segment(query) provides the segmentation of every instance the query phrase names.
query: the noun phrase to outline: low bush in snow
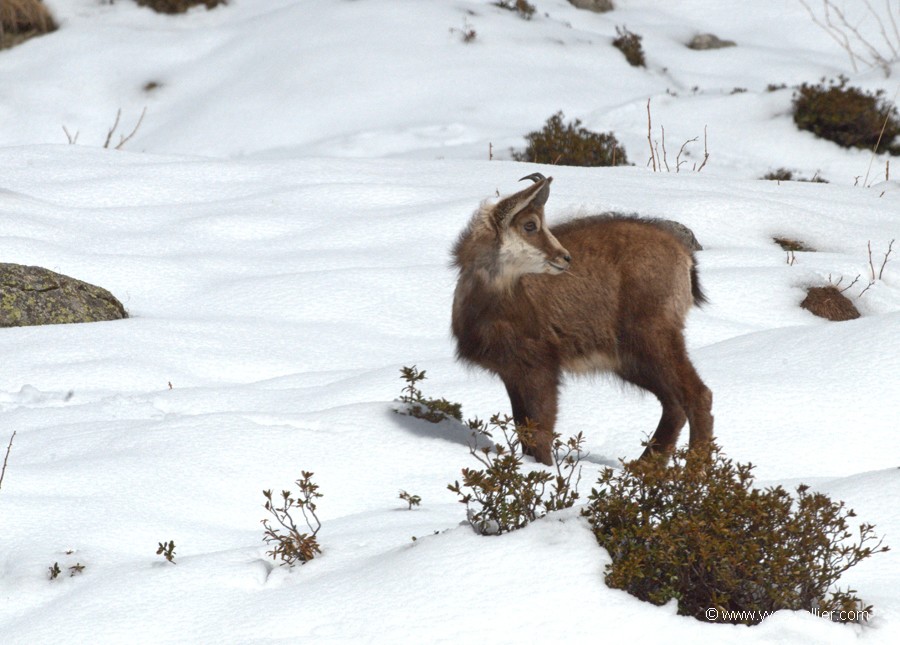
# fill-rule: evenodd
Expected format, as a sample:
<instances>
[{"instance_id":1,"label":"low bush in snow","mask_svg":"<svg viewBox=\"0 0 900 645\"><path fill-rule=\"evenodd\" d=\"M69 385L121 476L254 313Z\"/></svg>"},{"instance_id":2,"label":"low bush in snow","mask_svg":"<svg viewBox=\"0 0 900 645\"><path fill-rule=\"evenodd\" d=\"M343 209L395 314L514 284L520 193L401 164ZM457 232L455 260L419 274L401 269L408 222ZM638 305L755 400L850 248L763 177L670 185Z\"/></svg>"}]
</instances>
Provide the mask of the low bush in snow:
<instances>
[{"instance_id":1,"label":"low bush in snow","mask_svg":"<svg viewBox=\"0 0 900 645\"><path fill-rule=\"evenodd\" d=\"M457 481L447 487L466 505L468 520L479 534L497 535L520 528L552 511L571 507L578 498L577 486L580 479L580 462L583 456L583 437L580 433L563 444L558 434L554 435L554 473L540 468L523 473L523 443L529 443L529 433L533 432L533 427L516 426L510 416L493 415L488 424L478 419L470 420L468 424L473 433L469 451L483 467L482 469L462 468L462 484ZM479 448L479 439L486 440L489 445ZM499 432L503 439L495 440L494 435Z\"/></svg>"},{"instance_id":2,"label":"low bush in snow","mask_svg":"<svg viewBox=\"0 0 900 645\"><path fill-rule=\"evenodd\" d=\"M401 368L401 377L406 383L401 392L400 401L406 405L404 413L433 423L438 423L443 420L452 418L458 421L462 421L461 404L451 402L443 398L439 399L426 398L416 385L421 381L426 379L426 370L418 371L416 366Z\"/></svg>"},{"instance_id":3,"label":"low bush in snow","mask_svg":"<svg viewBox=\"0 0 900 645\"><path fill-rule=\"evenodd\" d=\"M280 506L273 500L272 490L263 491L266 501L264 506L275 520L276 524L271 524L269 518L261 521L265 530L263 539L271 549L267 554L284 565L291 567L298 563L304 564L322 551L316 537L322 525L316 514L317 506L315 500L322 497L318 485L312 482L313 473L302 471L302 478L296 481L300 493L295 499L288 490L282 491ZM291 513L298 509L302 514L309 532L301 531Z\"/></svg>"},{"instance_id":4,"label":"low bush in snow","mask_svg":"<svg viewBox=\"0 0 900 645\"><path fill-rule=\"evenodd\" d=\"M826 85L824 79L817 85L803 84L795 91L793 99L793 118L797 126L844 147L854 147L900 155L900 143L892 143L900 133L900 116L895 106L885 100L883 91L871 93L852 87L847 87L847 78L839 77Z\"/></svg>"},{"instance_id":5,"label":"low bush in snow","mask_svg":"<svg viewBox=\"0 0 900 645\"><path fill-rule=\"evenodd\" d=\"M825 179L820 177L818 173L814 174L812 178L808 179L801 177L792 170L782 167L762 175L761 179L773 181L792 181L818 183L830 183Z\"/></svg>"},{"instance_id":6,"label":"low bush in snow","mask_svg":"<svg viewBox=\"0 0 900 645\"><path fill-rule=\"evenodd\" d=\"M830 285L823 286L808 287L807 295L801 303L801 307L822 318L832 321L843 321L856 319L860 317L859 311L850 299L835 285Z\"/></svg>"},{"instance_id":7,"label":"low bush in snow","mask_svg":"<svg viewBox=\"0 0 900 645\"><path fill-rule=\"evenodd\" d=\"M872 607L864 606L853 590L832 589L842 573L874 554L887 551L868 524L860 524L856 541L847 523L856 513L821 493L810 492L807 486L798 486L796 498L779 486L760 490L753 487L752 464L735 464L714 447L709 457L695 455L686 450L678 451L670 465L663 459L622 464L622 470L604 469L584 511L598 540L613 559L605 574L607 584L658 605L676 599L679 613L703 620L755 624L772 612L782 609L811 611L843 622L867 620Z\"/></svg>"},{"instance_id":8,"label":"low bush in snow","mask_svg":"<svg viewBox=\"0 0 900 645\"><path fill-rule=\"evenodd\" d=\"M616 26L617 37L612 44L623 53L627 61L631 66L638 67L646 67L644 52L641 43L642 37L636 34L631 32L626 28Z\"/></svg>"},{"instance_id":9,"label":"low bush in snow","mask_svg":"<svg viewBox=\"0 0 900 645\"><path fill-rule=\"evenodd\" d=\"M535 12L535 6L526 0L499 0L494 4L501 8L516 12L522 19L530 20Z\"/></svg>"},{"instance_id":10,"label":"low bush in snow","mask_svg":"<svg viewBox=\"0 0 900 645\"><path fill-rule=\"evenodd\" d=\"M58 28L46 7L41 0L1 0L0 5L0 49L8 48L18 44L30 37L54 31Z\"/></svg>"},{"instance_id":11,"label":"low bush in snow","mask_svg":"<svg viewBox=\"0 0 900 645\"><path fill-rule=\"evenodd\" d=\"M151 7L155 12L171 14L183 13L192 8L199 5L204 5L207 9L211 9L219 5L223 5L227 4L227 0L136 0L137 5Z\"/></svg>"},{"instance_id":12,"label":"low bush in snow","mask_svg":"<svg viewBox=\"0 0 900 645\"><path fill-rule=\"evenodd\" d=\"M517 161L574 166L605 166L628 165L628 161L624 150L612 133L595 133L581 126L581 121L577 119L572 123L564 124L564 114L559 112L549 118L541 130L532 132L525 136L527 143L525 150L521 152L513 150L511 154L513 159Z\"/></svg>"}]
</instances>

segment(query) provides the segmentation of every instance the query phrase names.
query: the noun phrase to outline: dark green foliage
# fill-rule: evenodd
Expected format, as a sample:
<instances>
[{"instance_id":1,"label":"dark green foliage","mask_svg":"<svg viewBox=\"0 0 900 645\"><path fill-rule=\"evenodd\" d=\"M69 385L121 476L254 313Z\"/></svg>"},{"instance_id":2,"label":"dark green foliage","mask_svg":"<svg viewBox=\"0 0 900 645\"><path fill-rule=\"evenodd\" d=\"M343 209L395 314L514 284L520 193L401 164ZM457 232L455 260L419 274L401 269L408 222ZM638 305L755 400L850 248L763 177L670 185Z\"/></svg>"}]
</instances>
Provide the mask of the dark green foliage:
<instances>
[{"instance_id":1,"label":"dark green foliage","mask_svg":"<svg viewBox=\"0 0 900 645\"><path fill-rule=\"evenodd\" d=\"M412 510L413 506L419 506L421 502L421 497L417 495L411 494L404 490L401 490L399 494L399 498L407 502L408 506L408 510Z\"/></svg>"},{"instance_id":2,"label":"dark green foliage","mask_svg":"<svg viewBox=\"0 0 900 645\"><path fill-rule=\"evenodd\" d=\"M175 542L170 540L169 542L162 542L158 543L158 549L156 553L157 555L161 555L169 562L175 564L174 560L175 554Z\"/></svg>"},{"instance_id":3,"label":"dark green foliage","mask_svg":"<svg viewBox=\"0 0 900 645\"><path fill-rule=\"evenodd\" d=\"M782 609L811 611L843 620L866 621L871 610L850 590L830 590L844 572L871 555L889 550L874 533L872 524L860 524L856 541L847 523L856 513L823 494L811 492L807 486L799 486L795 498L779 486L761 490L753 488L752 464L734 464L714 446L709 457L683 450L676 452L671 466L663 459L623 464L621 472L605 469L584 510L597 538L613 559L605 574L606 584L658 605L677 599L679 613L706 621L713 620L749 624L759 623L768 613Z\"/></svg>"},{"instance_id":4,"label":"dark green foliage","mask_svg":"<svg viewBox=\"0 0 900 645\"><path fill-rule=\"evenodd\" d=\"M844 147L854 147L900 155L900 143L892 143L900 133L900 117L896 108L884 99L884 93L880 90L874 94L852 87L847 87L847 78L842 76L837 80L832 79L826 86L824 79L817 85L803 84L793 95L793 117L797 126Z\"/></svg>"},{"instance_id":5,"label":"dark green foliage","mask_svg":"<svg viewBox=\"0 0 900 645\"><path fill-rule=\"evenodd\" d=\"M57 27L52 17L41 0L0 0L0 50L12 47L32 37L55 31Z\"/></svg>"},{"instance_id":6,"label":"dark green foliage","mask_svg":"<svg viewBox=\"0 0 900 645\"><path fill-rule=\"evenodd\" d=\"M642 37L629 31L626 27L617 27L616 30L618 37L613 41L613 45L621 51L630 65L636 67L646 67L644 52L641 43Z\"/></svg>"},{"instance_id":7,"label":"dark green foliage","mask_svg":"<svg viewBox=\"0 0 900 645\"><path fill-rule=\"evenodd\" d=\"M563 444L558 434L554 439L554 460L555 474L542 469L523 472L523 439L529 444L533 427L516 427L511 417L494 415L487 424L478 419L467 421L474 440L470 444L470 452L483 467L479 470L462 468L462 485L457 481L447 486L467 507L469 521L478 532L487 535L497 535L520 528L552 511L571 507L578 498L577 486L580 479L580 462L583 456L583 437L580 433ZM487 439L491 445L478 449L478 438ZM502 434L502 440L495 442L493 435L498 431ZM466 493L462 487L471 489Z\"/></svg>"},{"instance_id":8,"label":"dark green foliage","mask_svg":"<svg viewBox=\"0 0 900 645\"><path fill-rule=\"evenodd\" d=\"M581 127L581 121L577 119L567 125L563 124L564 114L560 111L548 119L541 131L533 131L524 137L528 143L523 152L511 151L512 158L517 161L574 166L605 166L628 165L628 161L624 150L611 132L603 134L593 132Z\"/></svg>"},{"instance_id":9,"label":"dark green foliage","mask_svg":"<svg viewBox=\"0 0 900 645\"><path fill-rule=\"evenodd\" d=\"M535 6L525 0L500 0L494 3L497 6L501 8L516 12L522 19L530 20L535 12Z\"/></svg>"},{"instance_id":10,"label":"dark green foliage","mask_svg":"<svg viewBox=\"0 0 900 645\"><path fill-rule=\"evenodd\" d=\"M301 471L302 478L295 482L300 491L297 498L292 497L290 491L284 490L281 494L281 506L275 506L271 489L262 491L266 499L264 507L275 519L278 525L272 526L267 518L261 521L265 529L263 541L272 549L266 553L276 560L281 559L280 564L291 567L298 563L304 564L322 551L317 539L317 534L322 525L316 514L317 506L315 500L323 496L318 490L318 485L312 482L313 472ZM291 512L299 508L310 532L303 532L298 528Z\"/></svg>"},{"instance_id":11,"label":"dark green foliage","mask_svg":"<svg viewBox=\"0 0 900 645\"><path fill-rule=\"evenodd\" d=\"M439 399L425 398L417 387L417 383L426 379L426 370L419 372L415 366L401 368L401 377L407 383L401 391L400 402L407 404L406 414L434 423L438 423L446 419L452 418L458 421L462 421L461 404L450 402L443 398Z\"/></svg>"},{"instance_id":12,"label":"dark green foliage","mask_svg":"<svg viewBox=\"0 0 900 645\"><path fill-rule=\"evenodd\" d=\"M212 9L219 5L223 5L227 4L227 0L136 0L137 4L141 6L146 6L151 8L158 13L165 13L169 14L184 13L189 9L199 5L203 5L208 9Z\"/></svg>"},{"instance_id":13,"label":"dark green foliage","mask_svg":"<svg viewBox=\"0 0 900 645\"><path fill-rule=\"evenodd\" d=\"M813 252L816 250L803 242L793 238L778 236L776 236L771 239L785 251L802 252Z\"/></svg>"},{"instance_id":14,"label":"dark green foliage","mask_svg":"<svg viewBox=\"0 0 900 645\"><path fill-rule=\"evenodd\" d=\"M795 176L794 171L783 167L767 173L760 178L764 180L781 181L792 181L818 183L829 183L828 181L821 177L816 173L811 179Z\"/></svg>"}]
</instances>

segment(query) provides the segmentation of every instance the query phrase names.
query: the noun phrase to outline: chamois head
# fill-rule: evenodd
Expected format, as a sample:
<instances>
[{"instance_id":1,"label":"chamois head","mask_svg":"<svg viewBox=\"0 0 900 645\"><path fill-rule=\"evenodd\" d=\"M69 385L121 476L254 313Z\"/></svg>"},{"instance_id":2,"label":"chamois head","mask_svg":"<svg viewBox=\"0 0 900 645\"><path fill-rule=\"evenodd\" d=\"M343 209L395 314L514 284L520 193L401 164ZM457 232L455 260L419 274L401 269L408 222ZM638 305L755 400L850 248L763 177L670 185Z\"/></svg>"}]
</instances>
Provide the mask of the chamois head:
<instances>
[{"instance_id":1,"label":"chamois head","mask_svg":"<svg viewBox=\"0 0 900 645\"><path fill-rule=\"evenodd\" d=\"M571 257L545 224L544 207L549 195L549 187L552 179L537 173L521 178L533 180L533 185L494 204L483 204L461 236L454 251L457 266L463 271L472 270L482 275L486 282L497 288L508 288L523 275L531 273L561 274L569 268Z\"/></svg>"}]
</instances>

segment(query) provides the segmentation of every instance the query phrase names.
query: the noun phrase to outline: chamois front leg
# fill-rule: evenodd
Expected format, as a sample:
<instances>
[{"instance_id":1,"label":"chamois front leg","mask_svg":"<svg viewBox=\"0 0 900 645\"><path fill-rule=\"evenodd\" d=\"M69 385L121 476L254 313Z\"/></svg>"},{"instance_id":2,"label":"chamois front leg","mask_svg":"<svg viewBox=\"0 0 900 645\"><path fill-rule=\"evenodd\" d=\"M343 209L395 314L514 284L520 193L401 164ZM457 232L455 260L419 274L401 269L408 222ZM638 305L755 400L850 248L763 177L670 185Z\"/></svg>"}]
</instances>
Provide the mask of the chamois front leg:
<instances>
[{"instance_id":1,"label":"chamois front leg","mask_svg":"<svg viewBox=\"0 0 900 645\"><path fill-rule=\"evenodd\" d=\"M517 427L531 426L533 430L532 436L523 438L522 442L523 452L534 457L537 461L546 465L552 465L552 449L557 410L559 377L558 373L534 371L520 372L514 377L503 377L510 400L514 420Z\"/></svg>"}]
</instances>

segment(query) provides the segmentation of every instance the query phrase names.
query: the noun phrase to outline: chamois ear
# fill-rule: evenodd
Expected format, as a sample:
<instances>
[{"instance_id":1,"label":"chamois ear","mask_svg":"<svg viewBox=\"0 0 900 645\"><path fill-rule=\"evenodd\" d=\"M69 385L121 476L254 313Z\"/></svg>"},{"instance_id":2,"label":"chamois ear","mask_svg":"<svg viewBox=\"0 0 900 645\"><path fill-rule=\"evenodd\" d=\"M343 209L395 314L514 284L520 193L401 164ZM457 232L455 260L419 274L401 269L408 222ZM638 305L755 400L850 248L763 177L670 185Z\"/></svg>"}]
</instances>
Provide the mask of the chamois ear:
<instances>
[{"instance_id":1,"label":"chamois ear","mask_svg":"<svg viewBox=\"0 0 900 645\"><path fill-rule=\"evenodd\" d=\"M528 207L543 208L549 196L549 187L553 177L547 178L537 172L522 179L532 179L535 183L531 186L519 192L504 198L493 207L491 214L496 224L502 226L509 222L516 214Z\"/></svg>"}]
</instances>

